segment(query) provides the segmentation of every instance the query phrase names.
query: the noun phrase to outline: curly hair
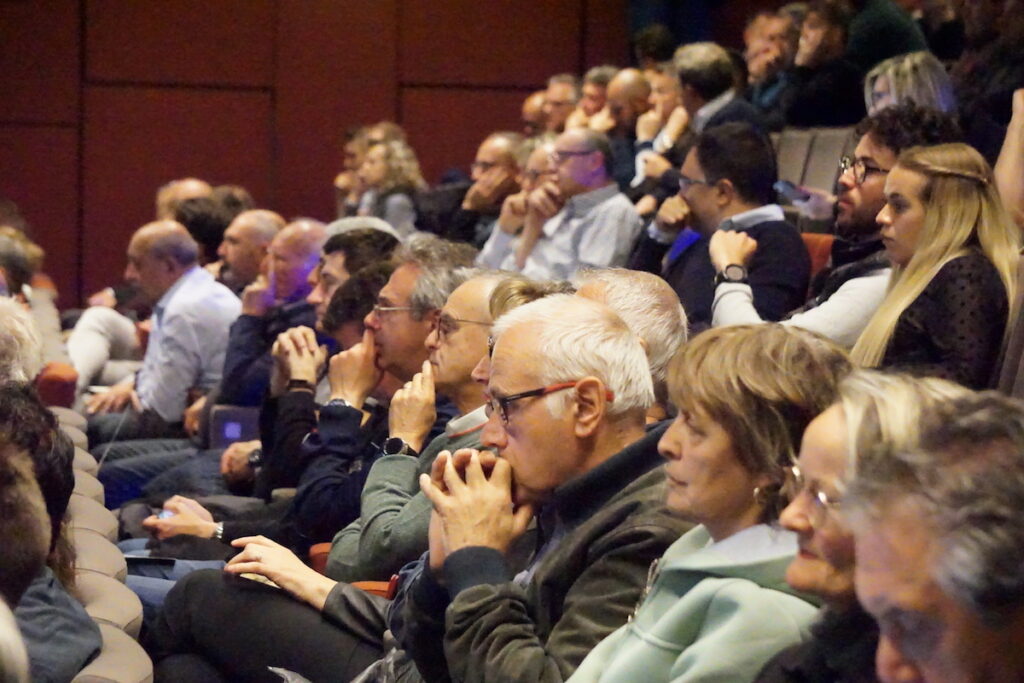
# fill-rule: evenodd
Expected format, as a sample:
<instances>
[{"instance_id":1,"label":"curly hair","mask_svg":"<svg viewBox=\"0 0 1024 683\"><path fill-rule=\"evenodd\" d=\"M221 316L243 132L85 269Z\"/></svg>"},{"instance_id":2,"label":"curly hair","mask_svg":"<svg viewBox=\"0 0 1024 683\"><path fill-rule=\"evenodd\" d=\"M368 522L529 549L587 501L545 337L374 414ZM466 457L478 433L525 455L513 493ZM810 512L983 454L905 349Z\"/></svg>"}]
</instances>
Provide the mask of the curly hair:
<instances>
[{"instance_id":1,"label":"curly hair","mask_svg":"<svg viewBox=\"0 0 1024 683\"><path fill-rule=\"evenodd\" d=\"M416 154L412 147L402 141L392 140L372 145L370 149L381 148L384 152L384 161L387 169L385 177L378 190L382 195L392 191L409 190L422 190L427 188L427 184L423 178Z\"/></svg>"},{"instance_id":2,"label":"curly hair","mask_svg":"<svg viewBox=\"0 0 1024 683\"><path fill-rule=\"evenodd\" d=\"M870 135L874 141L888 148L898 155L904 150L916 146L928 146L963 141L963 134L955 116L910 102L905 102L885 109L860 121L855 130L857 136Z\"/></svg>"}]
</instances>

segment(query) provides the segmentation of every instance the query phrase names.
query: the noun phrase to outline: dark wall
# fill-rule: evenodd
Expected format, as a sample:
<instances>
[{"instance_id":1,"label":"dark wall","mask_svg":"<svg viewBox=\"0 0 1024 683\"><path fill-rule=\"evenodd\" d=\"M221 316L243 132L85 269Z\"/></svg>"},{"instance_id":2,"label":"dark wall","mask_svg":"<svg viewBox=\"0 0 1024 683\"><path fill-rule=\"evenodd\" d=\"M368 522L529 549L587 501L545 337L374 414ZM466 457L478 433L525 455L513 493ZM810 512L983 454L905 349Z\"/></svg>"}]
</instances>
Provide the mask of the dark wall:
<instances>
[{"instance_id":1,"label":"dark wall","mask_svg":"<svg viewBox=\"0 0 1024 683\"><path fill-rule=\"evenodd\" d=\"M627 1L619 0L205 0L0 0L0 194L18 203L48 255L46 268L61 289L63 307L120 278L128 236L153 215L154 190L165 181L186 175L249 187L260 203L290 216L333 217L332 179L340 168L340 140L345 127L386 118L396 119L407 128L429 181L451 166L467 166L480 139L493 129L518 127L520 100L555 71L575 71L600 62L625 63L628 56Z\"/></svg>"}]
</instances>

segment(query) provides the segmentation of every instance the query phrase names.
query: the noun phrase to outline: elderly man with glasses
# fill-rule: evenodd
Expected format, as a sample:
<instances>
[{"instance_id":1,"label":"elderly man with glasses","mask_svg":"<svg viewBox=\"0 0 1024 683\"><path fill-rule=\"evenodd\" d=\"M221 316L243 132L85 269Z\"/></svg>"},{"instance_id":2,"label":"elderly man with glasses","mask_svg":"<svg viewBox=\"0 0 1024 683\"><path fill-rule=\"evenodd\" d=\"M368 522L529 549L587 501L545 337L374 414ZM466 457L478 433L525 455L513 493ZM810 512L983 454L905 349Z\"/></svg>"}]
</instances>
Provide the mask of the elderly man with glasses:
<instances>
[{"instance_id":1,"label":"elderly man with glasses","mask_svg":"<svg viewBox=\"0 0 1024 683\"><path fill-rule=\"evenodd\" d=\"M884 296L889 281L890 267L885 256L876 218L885 203L885 182L901 151L910 147L956 141L960 136L957 126L947 114L910 104L905 104L886 109L861 121L856 130L860 137L852 157L842 157L838 182L839 193L833 208L835 241L832 246L829 264L811 283L810 297L805 304L791 312L783 322L817 332L847 347L852 347ZM739 282L721 282L716 287L713 308L714 326L758 323L762 318L755 306L755 294L750 284ZM759 249L757 241L740 231L715 234L710 243L711 260L719 271L733 264L749 266Z\"/></svg>"}]
</instances>

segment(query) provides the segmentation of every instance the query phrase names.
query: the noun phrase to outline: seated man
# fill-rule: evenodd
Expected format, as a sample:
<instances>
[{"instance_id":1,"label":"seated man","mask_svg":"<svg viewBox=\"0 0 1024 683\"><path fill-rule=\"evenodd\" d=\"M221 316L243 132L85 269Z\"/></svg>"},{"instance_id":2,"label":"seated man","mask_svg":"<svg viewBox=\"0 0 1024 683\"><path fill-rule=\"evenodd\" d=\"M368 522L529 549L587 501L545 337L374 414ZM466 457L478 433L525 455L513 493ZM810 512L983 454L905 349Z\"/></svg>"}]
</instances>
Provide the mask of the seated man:
<instances>
[{"instance_id":1,"label":"seated man","mask_svg":"<svg viewBox=\"0 0 1024 683\"><path fill-rule=\"evenodd\" d=\"M938 111L908 103L887 108L859 123L856 130L860 137L852 159L844 157L838 182L839 194L832 210L835 219L827 232L836 234L828 266L811 283L809 301L789 313L782 323L809 329L851 349L887 292L891 270L883 246L876 217L885 203L884 182L902 150L910 147L959 141L962 136L953 118ZM718 326L762 322L753 304L753 290L749 284L721 282L716 286L713 308L713 325ZM724 271L731 263L748 267L758 248L757 242L744 233L718 231L710 241L710 257L717 271Z\"/></svg>"},{"instance_id":2,"label":"seated man","mask_svg":"<svg viewBox=\"0 0 1024 683\"><path fill-rule=\"evenodd\" d=\"M519 680L524 671L548 671L566 678L598 641L625 622L640 595L650 564L686 527L667 513L662 502L663 474L655 447L663 428L644 434L644 414L654 395L642 345L615 314L599 304L566 295L554 295L516 309L499 320L492 333L496 339L489 380L490 408L482 443L499 449L501 460L472 450L440 455L421 483L440 517L432 524L430 557L418 561L403 583L403 599L391 612L410 610L404 622L410 633L392 629L406 647L415 646L416 662L427 680L465 679L470 671L478 678ZM259 585L241 585L213 572L196 573L172 590L152 638L160 677L187 678L190 667L214 667L233 680L260 675L268 664L293 670L311 679L349 680L383 653L386 601L373 598L351 586L314 573L265 539L238 540L245 549L227 568L230 573L254 572L267 576L314 609ZM464 470L475 500L453 500L440 487L444 471ZM236 618L233 629L208 628L212 608L219 614L257 615L261 618ZM539 541L520 537L515 553L506 553L537 510ZM538 550L528 563L510 559L531 548ZM546 385L548 398L539 390L521 394L523 390ZM445 608L452 617L447 628L443 622ZM251 642L266 644L253 654ZM485 528L500 533L480 535Z\"/></svg>"},{"instance_id":3,"label":"seated man","mask_svg":"<svg viewBox=\"0 0 1024 683\"><path fill-rule=\"evenodd\" d=\"M950 401L922 423L921 452L897 454L858 465L857 475L843 501L843 514L852 524L856 547L855 583L858 600L877 621L880 633L875 663L881 681L1024 681L1024 561L1024 524L1020 512L1024 491L1024 411L1020 403L990 391Z\"/></svg>"},{"instance_id":4,"label":"seated man","mask_svg":"<svg viewBox=\"0 0 1024 683\"><path fill-rule=\"evenodd\" d=\"M495 230L481 251L478 261L480 266L519 271L534 279L567 279L581 267L619 265L625 262L641 227L639 216L628 199L618 189L612 176L612 154L606 135L586 129L575 129L564 132L556 139L550 161L555 177L530 194L524 227L518 239L504 230Z\"/></svg>"},{"instance_id":5,"label":"seated man","mask_svg":"<svg viewBox=\"0 0 1024 683\"><path fill-rule=\"evenodd\" d=\"M146 224L135 233L129 245L125 279L139 286L141 295L154 306L153 324L142 368L136 376L127 378L89 401L87 408L90 415L88 427L89 443L94 446L117 439L155 438L183 434L182 420L190 389L208 391L220 380L230 325L240 313L240 303L227 287L219 283L197 264L198 246L181 225L171 220Z\"/></svg>"},{"instance_id":6,"label":"seated man","mask_svg":"<svg viewBox=\"0 0 1024 683\"><path fill-rule=\"evenodd\" d=\"M781 207L773 203L775 193L772 187L777 178L775 157L770 140L746 123L729 123L704 131L687 155L682 170L679 195L665 202L633 254L631 267L661 274L678 294L689 319L692 332L710 326L715 286L718 281L749 283L754 293L754 306L763 318L775 321L805 301L811 261L798 231L785 221ZM719 230L744 232L756 240L760 246L749 267L730 268L717 273L710 258L708 246L712 236Z\"/></svg>"},{"instance_id":7,"label":"seated man","mask_svg":"<svg viewBox=\"0 0 1024 683\"><path fill-rule=\"evenodd\" d=\"M460 210L451 217L444 236L449 239L467 242L480 249L487 240L496 224L504 199L519 190L517 176L520 170L521 149L523 142L522 136L512 132L497 132L491 134L481 143L472 166L471 177L473 182L464 195Z\"/></svg>"}]
</instances>

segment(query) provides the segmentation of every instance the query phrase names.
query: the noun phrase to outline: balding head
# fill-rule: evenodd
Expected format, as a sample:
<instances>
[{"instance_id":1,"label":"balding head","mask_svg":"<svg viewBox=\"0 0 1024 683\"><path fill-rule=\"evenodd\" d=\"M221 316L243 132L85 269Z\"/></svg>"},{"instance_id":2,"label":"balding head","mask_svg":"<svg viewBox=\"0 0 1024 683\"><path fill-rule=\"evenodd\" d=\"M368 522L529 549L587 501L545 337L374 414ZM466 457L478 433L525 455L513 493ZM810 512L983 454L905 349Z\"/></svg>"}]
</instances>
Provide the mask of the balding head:
<instances>
[{"instance_id":1,"label":"balding head","mask_svg":"<svg viewBox=\"0 0 1024 683\"><path fill-rule=\"evenodd\" d=\"M275 299L282 302L291 302L303 299L309 294L310 288L308 282L310 273L318 265L323 245L327 238L325 226L320 222L309 219L299 219L285 226L270 243L264 263L264 270L268 278L273 282Z\"/></svg>"},{"instance_id":2,"label":"balding head","mask_svg":"<svg viewBox=\"0 0 1024 683\"><path fill-rule=\"evenodd\" d=\"M237 291L254 281L259 274L260 265L266 254L269 244L285 225L284 219L275 212L266 210L251 210L240 213L228 227L217 253L224 266L221 272L221 279L231 288Z\"/></svg>"},{"instance_id":3,"label":"balding head","mask_svg":"<svg viewBox=\"0 0 1024 683\"><path fill-rule=\"evenodd\" d=\"M540 90L533 93L526 98L523 103L521 113L524 134L529 137L537 135L544 131L546 118L543 110L546 98L546 90Z\"/></svg>"},{"instance_id":4,"label":"balding head","mask_svg":"<svg viewBox=\"0 0 1024 683\"><path fill-rule=\"evenodd\" d=\"M649 109L649 99L651 88L647 80L639 70L633 68L621 69L610 82L607 91L607 106L620 132L628 132L635 128L637 117Z\"/></svg>"},{"instance_id":5,"label":"balding head","mask_svg":"<svg viewBox=\"0 0 1024 683\"><path fill-rule=\"evenodd\" d=\"M177 204L187 199L202 197L209 197L214 189L205 181L192 177L188 177L168 182L159 188L156 197L156 219L161 220L173 219Z\"/></svg>"},{"instance_id":6,"label":"balding head","mask_svg":"<svg viewBox=\"0 0 1024 683\"><path fill-rule=\"evenodd\" d=\"M183 225L174 221L165 220L150 223L137 230L130 241L127 254L128 264L124 276L127 281L137 285L148 303L155 304L177 280L197 263L199 247Z\"/></svg>"}]
</instances>

